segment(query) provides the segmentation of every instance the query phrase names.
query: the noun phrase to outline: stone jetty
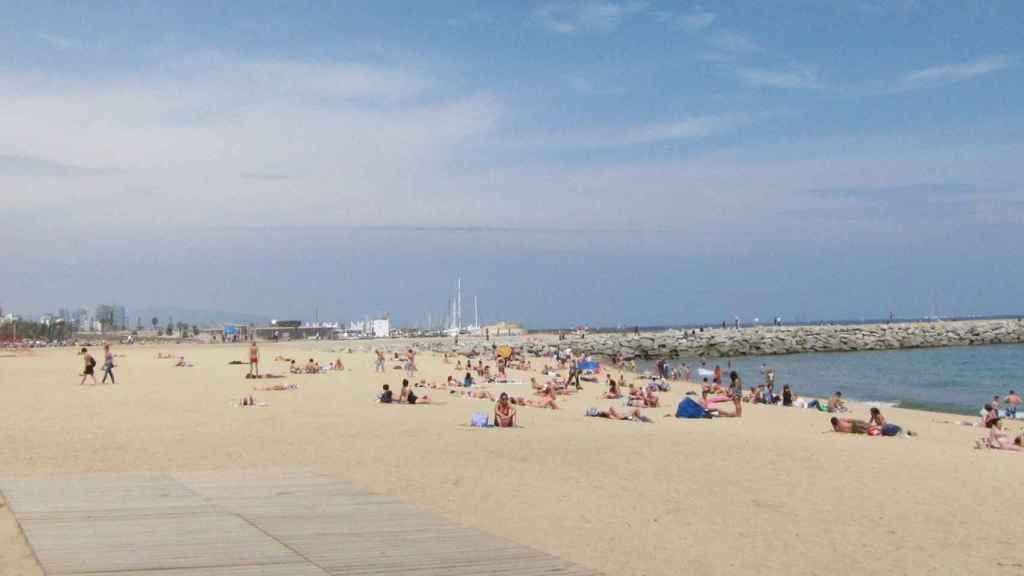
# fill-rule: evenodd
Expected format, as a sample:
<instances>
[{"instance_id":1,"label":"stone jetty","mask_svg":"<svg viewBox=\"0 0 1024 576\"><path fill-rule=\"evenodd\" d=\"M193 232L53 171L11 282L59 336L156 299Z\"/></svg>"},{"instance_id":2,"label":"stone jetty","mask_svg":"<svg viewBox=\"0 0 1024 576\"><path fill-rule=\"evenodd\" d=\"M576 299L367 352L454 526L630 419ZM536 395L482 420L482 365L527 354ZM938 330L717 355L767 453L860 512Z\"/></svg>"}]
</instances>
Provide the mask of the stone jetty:
<instances>
[{"instance_id":1,"label":"stone jetty","mask_svg":"<svg viewBox=\"0 0 1024 576\"><path fill-rule=\"evenodd\" d=\"M553 334L532 333L524 336L492 338L488 341L481 337L461 337L456 345L453 338L418 341L417 347L433 351L464 354L490 354L494 346L511 345L532 355L549 356L560 350L571 349L574 353L612 358L616 356L627 359L686 357L725 357L751 355L775 355L811 352L832 352L909 349L917 348L1024 343L1024 320L964 320L909 323L846 325L820 325L691 330L669 330L657 332L623 333L591 333L583 336L574 334L561 338Z\"/></svg>"}]
</instances>

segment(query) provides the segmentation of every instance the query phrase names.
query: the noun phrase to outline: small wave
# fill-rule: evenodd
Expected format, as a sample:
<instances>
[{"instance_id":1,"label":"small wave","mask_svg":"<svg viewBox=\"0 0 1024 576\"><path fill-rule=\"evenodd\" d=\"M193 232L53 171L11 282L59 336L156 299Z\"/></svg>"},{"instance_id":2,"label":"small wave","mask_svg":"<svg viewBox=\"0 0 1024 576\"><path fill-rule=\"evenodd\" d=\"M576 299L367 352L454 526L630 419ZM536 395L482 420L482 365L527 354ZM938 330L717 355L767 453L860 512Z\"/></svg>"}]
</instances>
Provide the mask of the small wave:
<instances>
[{"instance_id":1,"label":"small wave","mask_svg":"<svg viewBox=\"0 0 1024 576\"><path fill-rule=\"evenodd\" d=\"M856 400L850 399L854 402L858 402L868 406L880 408L892 408L899 407L901 402L897 401L871 401L873 400L864 401Z\"/></svg>"}]
</instances>

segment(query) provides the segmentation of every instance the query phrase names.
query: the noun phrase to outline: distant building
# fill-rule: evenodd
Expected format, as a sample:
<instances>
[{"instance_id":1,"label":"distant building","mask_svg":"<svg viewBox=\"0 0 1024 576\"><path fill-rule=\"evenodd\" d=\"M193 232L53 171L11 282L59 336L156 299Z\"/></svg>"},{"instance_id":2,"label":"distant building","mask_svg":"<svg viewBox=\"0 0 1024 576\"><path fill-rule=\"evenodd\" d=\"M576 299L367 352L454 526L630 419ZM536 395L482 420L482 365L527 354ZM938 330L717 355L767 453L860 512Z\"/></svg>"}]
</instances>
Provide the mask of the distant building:
<instances>
[{"instance_id":1,"label":"distant building","mask_svg":"<svg viewBox=\"0 0 1024 576\"><path fill-rule=\"evenodd\" d=\"M349 323L346 333L352 336L360 337L387 338L391 336L390 317L386 315L384 317L372 320L358 321L354 321Z\"/></svg>"}]
</instances>

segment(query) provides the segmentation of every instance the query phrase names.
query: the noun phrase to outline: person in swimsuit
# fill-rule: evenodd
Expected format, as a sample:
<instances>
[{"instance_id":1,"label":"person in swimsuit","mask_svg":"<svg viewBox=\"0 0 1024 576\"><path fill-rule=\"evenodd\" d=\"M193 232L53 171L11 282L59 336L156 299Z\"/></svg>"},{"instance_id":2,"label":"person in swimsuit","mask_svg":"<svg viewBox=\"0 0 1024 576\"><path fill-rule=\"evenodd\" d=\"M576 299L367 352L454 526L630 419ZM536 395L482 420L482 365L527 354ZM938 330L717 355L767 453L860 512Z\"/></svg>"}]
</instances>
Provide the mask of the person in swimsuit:
<instances>
[{"instance_id":1,"label":"person in swimsuit","mask_svg":"<svg viewBox=\"0 0 1024 576\"><path fill-rule=\"evenodd\" d=\"M845 412L846 410L844 401L842 399L842 395L841 391L836 391L830 398L827 405L827 411L832 413L839 412Z\"/></svg>"},{"instance_id":2,"label":"person in swimsuit","mask_svg":"<svg viewBox=\"0 0 1024 576\"><path fill-rule=\"evenodd\" d=\"M608 399L618 399L622 397L621 389L619 385L615 379L609 379L609 391L604 394L603 398Z\"/></svg>"},{"instance_id":3,"label":"person in swimsuit","mask_svg":"<svg viewBox=\"0 0 1024 576\"><path fill-rule=\"evenodd\" d=\"M249 360L250 374L255 376L259 374L258 364L259 362L259 351L254 340L249 347Z\"/></svg>"},{"instance_id":4,"label":"person in swimsuit","mask_svg":"<svg viewBox=\"0 0 1024 576\"><path fill-rule=\"evenodd\" d=\"M856 434L867 434L872 425L868 422L850 418L844 418L832 417L830 421L835 432Z\"/></svg>"},{"instance_id":5,"label":"person in swimsuit","mask_svg":"<svg viewBox=\"0 0 1024 576\"><path fill-rule=\"evenodd\" d=\"M94 372L96 361L84 346L79 353L83 356L84 368L80 385L84 385L87 378L91 378L93 386L98 384L98 383L95 377Z\"/></svg>"},{"instance_id":6,"label":"person in swimsuit","mask_svg":"<svg viewBox=\"0 0 1024 576\"><path fill-rule=\"evenodd\" d=\"M112 384L116 384L113 372L114 365L113 356L109 344L104 344L104 355L105 359L103 368L104 372L102 383L105 383L108 376L110 377Z\"/></svg>"},{"instance_id":7,"label":"person in swimsuit","mask_svg":"<svg viewBox=\"0 0 1024 576\"><path fill-rule=\"evenodd\" d=\"M509 395L503 392L499 397L498 401L495 406L494 422L496 427L514 427L516 424L516 411L509 401Z\"/></svg>"},{"instance_id":8,"label":"person in swimsuit","mask_svg":"<svg viewBox=\"0 0 1024 576\"><path fill-rule=\"evenodd\" d=\"M902 428L894 424L888 423L878 407L873 407L869 410L871 415L869 423L874 427L878 428L882 436L896 436L902 433Z\"/></svg>"},{"instance_id":9,"label":"person in swimsuit","mask_svg":"<svg viewBox=\"0 0 1024 576\"><path fill-rule=\"evenodd\" d=\"M1022 447L1022 438L1018 437L1012 441L1009 438L1002 426L1002 418L996 418L992 423L989 429L989 435L985 442L989 448L1019 452L1024 452L1024 447Z\"/></svg>"},{"instance_id":10,"label":"person in swimsuit","mask_svg":"<svg viewBox=\"0 0 1024 576\"><path fill-rule=\"evenodd\" d=\"M603 411L594 409L589 410L586 415L590 416L615 420L630 420L650 423L651 419L641 414L639 407L626 414L620 413L612 405L607 410Z\"/></svg>"},{"instance_id":11,"label":"person in swimsuit","mask_svg":"<svg viewBox=\"0 0 1024 576\"><path fill-rule=\"evenodd\" d=\"M409 404L427 404L431 403L431 399L427 396L417 397L410 386L408 379L403 379L401 393L400 391L399 401Z\"/></svg>"},{"instance_id":12,"label":"person in swimsuit","mask_svg":"<svg viewBox=\"0 0 1024 576\"><path fill-rule=\"evenodd\" d=\"M1022 402L1021 398L1014 390L1010 390L1005 399L1006 406L1005 410L1006 418L1015 419L1019 407Z\"/></svg>"}]
</instances>

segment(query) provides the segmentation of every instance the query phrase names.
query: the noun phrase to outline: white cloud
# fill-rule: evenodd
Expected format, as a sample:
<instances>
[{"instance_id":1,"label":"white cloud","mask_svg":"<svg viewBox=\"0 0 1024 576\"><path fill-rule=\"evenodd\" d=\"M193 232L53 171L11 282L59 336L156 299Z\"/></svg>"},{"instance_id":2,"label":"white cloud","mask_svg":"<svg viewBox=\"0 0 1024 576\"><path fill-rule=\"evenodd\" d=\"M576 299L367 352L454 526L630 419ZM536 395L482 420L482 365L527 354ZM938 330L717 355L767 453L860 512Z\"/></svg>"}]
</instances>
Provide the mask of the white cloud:
<instances>
[{"instance_id":1,"label":"white cloud","mask_svg":"<svg viewBox=\"0 0 1024 576\"><path fill-rule=\"evenodd\" d=\"M1012 66L1012 61L1007 56L987 56L970 62L932 66L911 72L901 77L891 91L901 92L953 83L967 80L999 71Z\"/></svg>"},{"instance_id":2,"label":"white cloud","mask_svg":"<svg viewBox=\"0 0 1024 576\"><path fill-rule=\"evenodd\" d=\"M653 123L620 127L605 127L597 129L548 133L542 136L511 142L514 146L524 148L591 149L609 149L687 140L699 140L732 128L738 123L735 119L710 116L706 117L692 117Z\"/></svg>"},{"instance_id":3,"label":"white cloud","mask_svg":"<svg viewBox=\"0 0 1024 576\"><path fill-rule=\"evenodd\" d=\"M742 81L755 86L760 86L791 89L811 89L820 90L826 87L812 68L807 67L793 66L788 69L780 70L773 70L753 68L742 68L736 71L737 75Z\"/></svg>"},{"instance_id":4,"label":"white cloud","mask_svg":"<svg viewBox=\"0 0 1024 576\"><path fill-rule=\"evenodd\" d=\"M38 38L47 44L52 48L59 50L68 50L79 46L79 42L69 37L57 34L46 32L40 32L36 34Z\"/></svg>"},{"instance_id":5,"label":"white cloud","mask_svg":"<svg viewBox=\"0 0 1024 576\"><path fill-rule=\"evenodd\" d=\"M708 28L717 20L717 15L713 12L702 10L697 10L685 13L659 12L657 14L658 19L669 24L680 28L689 32L697 32Z\"/></svg>"},{"instance_id":6,"label":"white cloud","mask_svg":"<svg viewBox=\"0 0 1024 576\"><path fill-rule=\"evenodd\" d=\"M0 73L0 179L5 201L25 210L85 225L89 212L74 208L79 203L99 202L116 208L119 222L165 226L188 224L216 225L242 218L283 223L352 223L387 220L392 223L433 215L429 195L442 191L446 167L491 134L503 114L502 102L487 93L453 93L426 73L394 66L326 62L314 65L286 60L261 60L218 54L180 54L146 67L146 73L117 80L85 83L45 77ZM139 195L132 190L151 189L153 194Z\"/></svg>"},{"instance_id":7,"label":"white cloud","mask_svg":"<svg viewBox=\"0 0 1024 576\"><path fill-rule=\"evenodd\" d=\"M607 33L616 31L626 17L645 11L649 5L645 2L587 2L574 4L564 3L545 5L534 11L533 17L535 22L550 32L567 35L587 33Z\"/></svg>"},{"instance_id":8,"label":"white cloud","mask_svg":"<svg viewBox=\"0 0 1024 576\"><path fill-rule=\"evenodd\" d=\"M753 54L763 49L747 35L734 31L720 31L711 35L708 41L710 46L716 50L730 54L741 55Z\"/></svg>"}]
</instances>

